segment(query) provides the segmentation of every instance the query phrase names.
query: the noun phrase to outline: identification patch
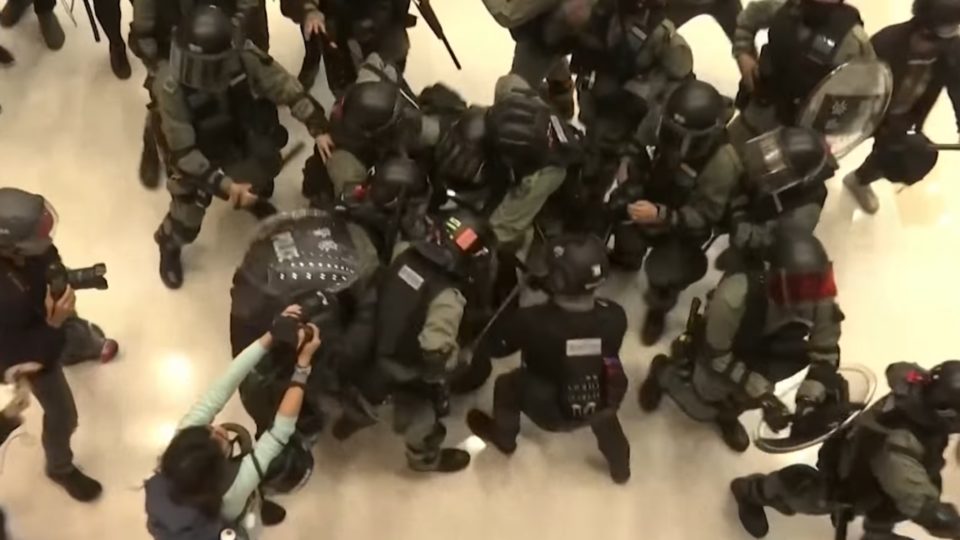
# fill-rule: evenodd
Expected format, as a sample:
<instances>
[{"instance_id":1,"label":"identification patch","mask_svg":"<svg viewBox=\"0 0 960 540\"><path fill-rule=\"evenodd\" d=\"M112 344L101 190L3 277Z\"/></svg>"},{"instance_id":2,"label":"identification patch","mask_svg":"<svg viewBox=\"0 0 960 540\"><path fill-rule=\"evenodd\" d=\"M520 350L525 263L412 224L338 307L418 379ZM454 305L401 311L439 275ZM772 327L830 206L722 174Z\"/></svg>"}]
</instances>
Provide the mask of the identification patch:
<instances>
[{"instance_id":1,"label":"identification patch","mask_svg":"<svg viewBox=\"0 0 960 540\"><path fill-rule=\"evenodd\" d=\"M596 356L600 355L602 351L602 340L599 338L588 338L584 339L575 339L566 341L566 355L569 357Z\"/></svg>"},{"instance_id":2,"label":"identification patch","mask_svg":"<svg viewBox=\"0 0 960 540\"><path fill-rule=\"evenodd\" d=\"M424 282L424 278L407 265L403 265L400 269L398 274L400 278L412 288L415 290L419 290Z\"/></svg>"}]
</instances>

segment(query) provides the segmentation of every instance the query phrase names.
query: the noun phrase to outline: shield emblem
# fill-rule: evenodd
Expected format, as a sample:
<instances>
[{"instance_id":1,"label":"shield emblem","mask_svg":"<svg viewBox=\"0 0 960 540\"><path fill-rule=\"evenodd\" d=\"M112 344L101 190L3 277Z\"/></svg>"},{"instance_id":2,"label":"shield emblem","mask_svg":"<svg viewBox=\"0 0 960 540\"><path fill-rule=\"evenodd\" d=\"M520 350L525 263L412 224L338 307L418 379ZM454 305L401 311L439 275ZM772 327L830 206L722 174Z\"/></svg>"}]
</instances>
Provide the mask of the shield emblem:
<instances>
[{"instance_id":1,"label":"shield emblem","mask_svg":"<svg viewBox=\"0 0 960 540\"><path fill-rule=\"evenodd\" d=\"M761 451L772 454L780 454L796 452L819 444L853 421L868 408L877 388L877 378L869 368L858 365L844 365L837 370L849 384L849 403L832 411L818 419L818 429L806 429L801 433L793 433L798 428L792 427L779 433L775 432L761 419L754 435L754 444ZM787 399L801 386L799 381L779 396L784 403L793 402L792 398Z\"/></svg>"},{"instance_id":2,"label":"shield emblem","mask_svg":"<svg viewBox=\"0 0 960 540\"><path fill-rule=\"evenodd\" d=\"M871 136L883 120L893 92L893 79L891 70L885 63L875 60L853 60L837 68L823 80L812 93L798 115L797 125L814 129L823 134L835 158L842 158Z\"/></svg>"}]
</instances>

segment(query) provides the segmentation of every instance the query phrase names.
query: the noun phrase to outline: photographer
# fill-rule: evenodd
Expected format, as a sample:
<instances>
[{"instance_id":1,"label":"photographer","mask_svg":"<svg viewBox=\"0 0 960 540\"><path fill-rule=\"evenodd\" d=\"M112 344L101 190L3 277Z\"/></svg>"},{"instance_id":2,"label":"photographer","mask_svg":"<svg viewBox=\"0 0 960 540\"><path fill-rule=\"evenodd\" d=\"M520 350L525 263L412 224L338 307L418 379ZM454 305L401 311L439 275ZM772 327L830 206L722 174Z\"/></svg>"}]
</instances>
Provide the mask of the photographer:
<instances>
[{"instance_id":1,"label":"photographer","mask_svg":"<svg viewBox=\"0 0 960 540\"><path fill-rule=\"evenodd\" d=\"M43 369L29 377L32 391L44 410L42 441L46 457L47 476L63 487L76 500L86 502L96 499L102 491L100 484L87 476L74 466L70 441L77 424L77 412L71 391L62 369L63 365L96 358L106 362L115 357L118 347L116 341L105 339L97 327L78 317L75 310L76 297L68 285L60 296L56 288L48 285L48 276L52 268L62 272L63 268L57 249L53 246L52 237L57 221L56 213L44 197L13 188L1 188L0 193L0 344L0 370L31 362L41 364Z\"/></svg>"},{"instance_id":2,"label":"photographer","mask_svg":"<svg viewBox=\"0 0 960 540\"><path fill-rule=\"evenodd\" d=\"M272 328L238 355L227 370L193 406L180 423L179 430L162 455L157 473L146 482L146 507L149 532L158 540L220 538L221 528L240 528L241 537L250 540L258 539L261 523L273 526L285 518L285 510L277 504L262 500L259 489L264 475L273 460L279 456L296 429L296 421L303 404L306 383L312 369L312 359L321 342L319 330L314 324L300 325L301 307L293 304L276 318ZM297 344L297 364L271 426L254 444L247 430L235 424L212 425L214 418L224 407L244 379L268 353L275 340L285 341L292 333ZM234 447L239 442L240 455L234 455Z\"/></svg>"}]
</instances>

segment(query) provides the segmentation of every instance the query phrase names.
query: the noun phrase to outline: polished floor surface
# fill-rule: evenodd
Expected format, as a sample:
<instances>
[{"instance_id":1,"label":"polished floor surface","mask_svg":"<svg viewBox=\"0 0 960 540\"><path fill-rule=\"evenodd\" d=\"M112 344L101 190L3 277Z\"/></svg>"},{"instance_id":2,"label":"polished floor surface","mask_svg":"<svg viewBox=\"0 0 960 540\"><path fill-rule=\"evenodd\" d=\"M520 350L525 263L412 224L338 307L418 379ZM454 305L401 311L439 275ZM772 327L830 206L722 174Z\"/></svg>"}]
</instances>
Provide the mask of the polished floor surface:
<instances>
[{"instance_id":1,"label":"polished floor surface","mask_svg":"<svg viewBox=\"0 0 960 540\"><path fill-rule=\"evenodd\" d=\"M82 419L74 443L78 464L106 485L103 499L92 505L78 505L44 478L39 439L41 412L34 406L23 431L0 454L0 504L7 509L16 540L145 540L142 484L187 406L229 361L227 325L229 279L255 224L251 218L214 204L199 241L185 252L187 283L179 292L165 290L156 273L157 254L151 235L167 208L166 191L146 192L135 179L145 98L138 65L131 81L119 82L110 73L105 45L93 43L82 7L76 6L77 29L58 6L67 34L66 48L53 54L42 48L35 18L30 13L18 28L0 32L0 42L15 53L19 63L0 74L0 183L44 193L61 213L58 243L68 264L79 266L104 260L110 267L111 290L79 294L79 309L122 343L122 358L109 365L86 364L68 370ZM418 476L405 470L401 442L382 427L361 434L343 445L324 439L318 454L316 472L304 491L280 501L290 509L287 522L264 537L283 540L570 539L590 538L676 540L745 539L726 488L733 476L815 458L815 451L775 458L752 449L743 456L729 452L711 428L691 423L670 405L654 415L642 415L631 396L620 413L632 445L633 478L626 487L611 484L589 432L560 436L526 427L517 453L508 460L494 451L482 451L468 471L449 477ZM862 214L834 178L819 232L836 262L842 305L847 315L842 342L844 361L869 365L879 373L890 362L907 360L929 365L960 355L960 283L955 274L960 265L960 189L951 174L960 163L954 155L945 154L930 179L902 193L885 183L877 184L883 207L875 217ZM495 78L509 68L512 46L508 33L495 25L478 0L436 0L435 4L465 68L456 73L443 48L422 24L414 30L409 76L414 88L442 79L459 89L471 101L490 102ZM738 77L724 36L713 22L702 17L682 29L695 51L698 75L732 94ZM298 70L302 46L295 27L280 16L277 3L269 2L274 55L288 69ZM772 517L772 538L781 540L833 538L828 519ZM870 32L909 16L908 0L858 0ZM627 307L633 329L640 323L642 278L622 277L611 282L608 292ZM635 391L655 351L641 348L633 331L623 352ZM954 116L943 98L928 123L928 132L936 141L955 142ZM282 173L277 201L285 209L299 206L299 165ZM468 406L490 404L490 388L461 404L449 424L452 440L465 440L467 432L459 418ZM946 471L947 498L960 495L954 458ZM669 321L669 332L680 332L686 311L678 308ZM859 164L867 147L844 159L842 174ZM684 297L704 293L717 277L713 272ZM234 401L223 418L245 420L241 407ZM903 533L925 538L921 530L905 525Z\"/></svg>"}]
</instances>

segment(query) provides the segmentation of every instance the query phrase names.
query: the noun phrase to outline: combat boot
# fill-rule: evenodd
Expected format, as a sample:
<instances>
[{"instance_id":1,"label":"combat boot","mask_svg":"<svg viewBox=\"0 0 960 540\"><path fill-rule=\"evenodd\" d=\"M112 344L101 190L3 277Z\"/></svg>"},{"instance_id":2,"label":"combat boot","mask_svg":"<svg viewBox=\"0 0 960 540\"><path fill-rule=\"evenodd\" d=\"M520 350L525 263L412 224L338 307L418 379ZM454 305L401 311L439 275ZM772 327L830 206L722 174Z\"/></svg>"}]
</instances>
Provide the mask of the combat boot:
<instances>
[{"instance_id":1,"label":"combat boot","mask_svg":"<svg viewBox=\"0 0 960 540\"><path fill-rule=\"evenodd\" d=\"M39 21L41 34L46 45L51 50L60 50L65 42L65 35L56 15L52 12L41 13L37 15Z\"/></svg>"},{"instance_id":2,"label":"combat boot","mask_svg":"<svg viewBox=\"0 0 960 540\"><path fill-rule=\"evenodd\" d=\"M895 524L887 522L881 522L872 520L868 517L863 522L864 533L860 540L913 540L911 537L903 536L893 532Z\"/></svg>"},{"instance_id":3,"label":"combat boot","mask_svg":"<svg viewBox=\"0 0 960 540\"><path fill-rule=\"evenodd\" d=\"M855 171L845 176L843 180L844 186L849 190L856 200L863 211L869 214L875 214L879 209L879 199L869 184L862 184Z\"/></svg>"},{"instance_id":4,"label":"combat boot","mask_svg":"<svg viewBox=\"0 0 960 540\"><path fill-rule=\"evenodd\" d=\"M0 27L9 28L15 26L22 18L26 11L33 3L29 0L8 0L2 10L0 10Z\"/></svg>"},{"instance_id":5,"label":"combat boot","mask_svg":"<svg viewBox=\"0 0 960 540\"><path fill-rule=\"evenodd\" d=\"M663 389L660 383L660 377L663 370L667 368L670 360L666 355L661 354L654 357L646 378L640 388L638 395L638 399L641 409L647 412L651 412L657 409L663 397Z\"/></svg>"},{"instance_id":6,"label":"combat boot","mask_svg":"<svg viewBox=\"0 0 960 540\"><path fill-rule=\"evenodd\" d=\"M748 433L737 417L730 417L722 414L717 418L716 423L721 432L722 438L729 448L739 453L745 452L749 446L750 440Z\"/></svg>"},{"instance_id":7,"label":"combat boot","mask_svg":"<svg viewBox=\"0 0 960 540\"><path fill-rule=\"evenodd\" d=\"M469 430L476 436L490 443L502 453L506 455L511 455L516 451L517 445L516 440L508 441L503 440L503 438L498 436L494 419L489 415L477 409L473 409L468 412L466 420Z\"/></svg>"},{"instance_id":8,"label":"combat boot","mask_svg":"<svg viewBox=\"0 0 960 540\"><path fill-rule=\"evenodd\" d=\"M651 346L657 343L663 335L665 326L665 319L666 313L662 310L650 308L647 311L641 331L641 343L646 346Z\"/></svg>"},{"instance_id":9,"label":"combat boot","mask_svg":"<svg viewBox=\"0 0 960 540\"><path fill-rule=\"evenodd\" d=\"M174 290L179 289L183 283L183 271L181 257L181 248L174 246L159 230L155 233L154 238L160 250L160 257L159 270L161 279L165 286Z\"/></svg>"},{"instance_id":10,"label":"combat boot","mask_svg":"<svg viewBox=\"0 0 960 540\"><path fill-rule=\"evenodd\" d=\"M753 475L747 477L737 478L731 482L730 488L738 507L738 513L741 524L747 532L756 538L764 538L769 532L769 525L763 504L760 500L758 491L762 489L762 475Z\"/></svg>"},{"instance_id":11,"label":"combat boot","mask_svg":"<svg viewBox=\"0 0 960 540\"><path fill-rule=\"evenodd\" d=\"M131 67L127 55L125 43L121 42L109 44L109 50L111 70L118 79L123 80L129 79L132 73Z\"/></svg>"}]
</instances>

